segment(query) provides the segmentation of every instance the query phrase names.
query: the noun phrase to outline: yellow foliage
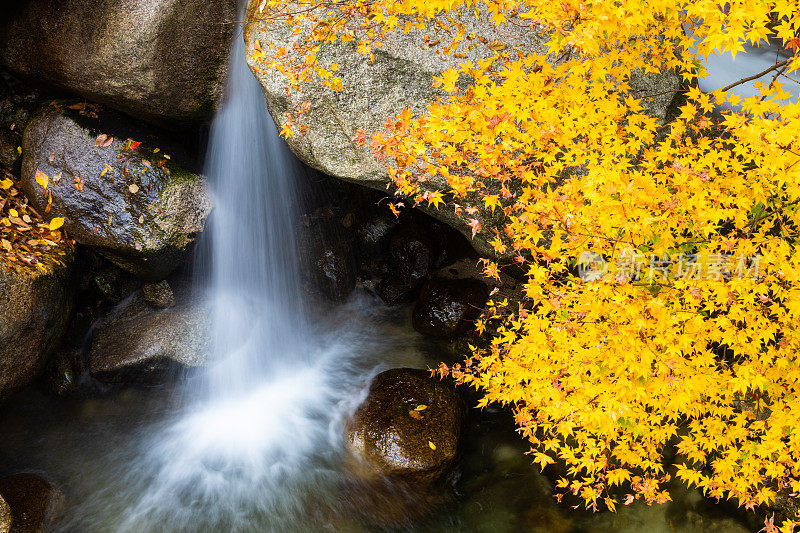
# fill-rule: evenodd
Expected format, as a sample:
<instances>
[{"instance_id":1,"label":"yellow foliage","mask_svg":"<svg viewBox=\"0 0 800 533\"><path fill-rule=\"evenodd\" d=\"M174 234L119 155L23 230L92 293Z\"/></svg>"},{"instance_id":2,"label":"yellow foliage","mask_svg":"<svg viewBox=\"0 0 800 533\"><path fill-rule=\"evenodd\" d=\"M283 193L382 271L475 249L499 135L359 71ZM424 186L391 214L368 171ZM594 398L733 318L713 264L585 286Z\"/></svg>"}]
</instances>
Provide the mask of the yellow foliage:
<instances>
[{"instance_id":1,"label":"yellow foliage","mask_svg":"<svg viewBox=\"0 0 800 533\"><path fill-rule=\"evenodd\" d=\"M473 234L498 230L490 243L498 253L530 268L525 300L491 312L478 325L496 333L489 349L476 349L464 363L443 371L485 393L480 405L493 401L513 408L522 435L532 443L534 461L544 466L556 458L567 464L568 477L558 487L584 499L588 507L617 505L606 489L620 484L630 488L624 504L640 498L649 503L669 501L663 454L669 443L677 443L677 477L711 497L734 498L747 507L770 504L778 492L795 494L800 483L800 255L796 234L800 225L800 104L790 101L784 83L796 84L800 61L800 7L795 0L731 0L725 3L693 0L526 0L488 0L479 6L470 0L354 0L338 3L322 0L293 1L271 0L304 39L289 58L270 62L298 85L320 72L328 86L336 87L330 66L318 65L319 50L333 43L356 40L359 51L370 56L388 32L448 25L451 42L434 43L452 55L460 41L475 38L451 13L481 8L491 21L526 26L549 37L547 51L512 48L501 42L485 43L494 56L435 77L444 94L419 117L407 112L386 122L389 129L371 135L373 151L393 163L389 173L399 193L414 201L438 205L448 192L456 202L468 194L480 201L483 220L468 218ZM705 74L700 61L715 51L741 52L744 41L756 42L775 38L793 55L763 75L757 97L741 99L728 90L704 94L691 84ZM688 89L676 120L663 126L643 111L645 95L630 88L633 70L677 70ZM446 178L448 190L430 191L433 175ZM499 264L486 261L486 275L499 276ZM575 265L593 265L583 278Z\"/></svg>"}]
</instances>

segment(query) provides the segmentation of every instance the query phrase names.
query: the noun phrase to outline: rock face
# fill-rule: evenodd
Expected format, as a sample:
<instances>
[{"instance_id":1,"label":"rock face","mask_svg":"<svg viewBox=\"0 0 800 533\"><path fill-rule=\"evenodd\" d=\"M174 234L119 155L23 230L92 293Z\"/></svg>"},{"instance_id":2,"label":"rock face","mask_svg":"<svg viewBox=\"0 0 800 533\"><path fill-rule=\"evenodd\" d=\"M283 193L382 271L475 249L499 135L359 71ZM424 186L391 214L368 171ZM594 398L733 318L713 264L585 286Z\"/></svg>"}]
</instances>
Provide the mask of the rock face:
<instances>
[{"instance_id":1,"label":"rock face","mask_svg":"<svg viewBox=\"0 0 800 533\"><path fill-rule=\"evenodd\" d=\"M427 283L415 305L412 317L414 328L424 335L439 339L451 339L468 330L470 326L470 321L475 320L480 314L487 301L489 292L485 284L475 279L433 279Z\"/></svg>"},{"instance_id":2,"label":"rock face","mask_svg":"<svg viewBox=\"0 0 800 533\"><path fill-rule=\"evenodd\" d=\"M441 477L455 462L459 449L459 443L465 418L465 407L457 393L440 381L430 378L425 370L398 368L381 373L373 380L367 397L357 410L347 426L347 441L352 452L361 459L360 464L366 470L365 476L383 476L400 479L419 485L427 485Z\"/></svg>"},{"instance_id":3,"label":"rock face","mask_svg":"<svg viewBox=\"0 0 800 533\"><path fill-rule=\"evenodd\" d=\"M63 217L68 234L82 244L89 246L125 270L144 279L162 279L177 266L197 233L202 231L212 204L204 178L189 171L172 155L166 152L166 146L148 132L133 125L116 113L80 104L69 106L56 103L42 107L27 125L23 141L22 183L26 194L38 211L44 214L52 194L50 217ZM37 180L37 172L47 175L48 185L46 191ZM131 144L129 138L142 145Z\"/></svg>"},{"instance_id":4,"label":"rock face","mask_svg":"<svg viewBox=\"0 0 800 533\"><path fill-rule=\"evenodd\" d=\"M81 95L88 99L113 106L129 114L168 127L179 127L209 119L220 92L235 16L234 0L149 0L130 2L111 0L67 0L56 2L45 0L23 1L0 27L0 60L17 74L35 79Z\"/></svg>"},{"instance_id":5,"label":"rock face","mask_svg":"<svg viewBox=\"0 0 800 533\"><path fill-rule=\"evenodd\" d=\"M198 367L205 363L210 349L210 309L206 302L193 301L187 294L178 296L177 306L161 310L152 309L142 297L138 296L117 314L109 317L98 327L91 348L89 358L90 373L102 382L124 384L130 383L157 384L169 379L181 371Z\"/></svg>"},{"instance_id":6,"label":"rock face","mask_svg":"<svg viewBox=\"0 0 800 533\"><path fill-rule=\"evenodd\" d=\"M147 303L154 308L167 308L175 306L176 302L172 289L166 280L162 280L160 283L147 283L142 286L142 293Z\"/></svg>"},{"instance_id":7,"label":"rock face","mask_svg":"<svg viewBox=\"0 0 800 533\"><path fill-rule=\"evenodd\" d=\"M327 46L316 56L322 64L336 63L343 90L336 95L314 77L298 91L285 92L286 79L281 74L252 59L257 40L266 51L268 42L289 50L300 38L292 34L292 28L277 19L269 19L258 13L259 0L251 0L246 21L245 34L248 60L262 86L270 112L280 126L284 125L287 112L295 114L306 101L311 103L310 109L296 117L296 123L304 128L286 141L302 161L328 175L385 191L390 182L385 161L377 162L367 147L358 147L353 139L359 129L368 132L382 131L385 120L406 109L421 115L429 104L445 94L433 87L433 77L448 69L469 61L475 63L493 53L487 45L459 50L465 56L462 60L436 53L436 49L422 44L447 38L431 28L421 31L395 32L383 39L383 46L375 52L374 62L356 51L356 41ZM459 15L459 21L486 43L500 41L510 46L523 45L532 50L546 51L546 44L537 40L531 30L510 24L498 27L487 21L488 17L477 20L469 9ZM676 74L670 73L662 75L641 75L631 82L635 89L646 88L648 93L660 95L649 105L648 112L660 120L665 118L668 106L680 83ZM426 209L429 214L458 229L466 236L471 236L467 215L455 213L452 209ZM493 250L486 240L494 237L486 232L477 235L473 243L479 253L491 255ZM430 183L432 188L441 188L443 184ZM491 221L484 221L484 228L491 227Z\"/></svg>"},{"instance_id":8,"label":"rock face","mask_svg":"<svg viewBox=\"0 0 800 533\"><path fill-rule=\"evenodd\" d=\"M0 496L0 533L9 533L11 526L11 519L12 517L10 508L1 495Z\"/></svg>"},{"instance_id":9,"label":"rock face","mask_svg":"<svg viewBox=\"0 0 800 533\"><path fill-rule=\"evenodd\" d=\"M37 533L48 530L51 523L61 511L64 505L64 497L62 492L49 481L35 474L27 473L20 473L0 479L0 502L5 499L11 514L11 531L21 533ZM0 505L0 531L4 531L2 505Z\"/></svg>"},{"instance_id":10,"label":"rock face","mask_svg":"<svg viewBox=\"0 0 800 533\"><path fill-rule=\"evenodd\" d=\"M14 270L0 265L0 402L35 379L56 347L67 327L72 309L76 282L72 253L62 258L65 265L56 267L46 274L27 269Z\"/></svg>"}]
</instances>

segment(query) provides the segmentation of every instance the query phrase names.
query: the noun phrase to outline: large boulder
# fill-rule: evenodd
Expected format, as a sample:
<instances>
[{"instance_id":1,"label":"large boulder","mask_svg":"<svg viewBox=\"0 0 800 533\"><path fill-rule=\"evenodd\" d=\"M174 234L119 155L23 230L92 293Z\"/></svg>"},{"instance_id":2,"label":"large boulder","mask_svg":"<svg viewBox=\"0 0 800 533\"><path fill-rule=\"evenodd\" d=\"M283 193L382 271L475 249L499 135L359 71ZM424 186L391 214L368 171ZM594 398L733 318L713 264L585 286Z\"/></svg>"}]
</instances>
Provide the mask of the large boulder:
<instances>
[{"instance_id":1,"label":"large boulder","mask_svg":"<svg viewBox=\"0 0 800 533\"><path fill-rule=\"evenodd\" d=\"M178 294L176 306L165 309L155 309L147 304L143 296L137 294L127 306L103 320L96 330L89 355L89 368L91 375L103 382L114 384L158 384L170 379L183 371L195 369L205 364L210 351L210 308L207 302L193 299L187 291Z\"/></svg>"},{"instance_id":2,"label":"large boulder","mask_svg":"<svg viewBox=\"0 0 800 533\"><path fill-rule=\"evenodd\" d=\"M187 169L187 158L180 159L179 153L171 150L168 142L126 120L117 113L81 103L70 105L56 102L42 107L31 120L25 131L23 142L22 187L39 213L45 213L51 198L49 217L64 217L66 232L79 242L92 248L125 270L144 279L161 280L178 265L197 234L202 231L212 205L205 178ZM47 188L42 187L45 175Z\"/></svg>"},{"instance_id":3,"label":"large boulder","mask_svg":"<svg viewBox=\"0 0 800 533\"><path fill-rule=\"evenodd\" d=\"M10 531L17 533L38 533L49 530L52 523L59 516L64 506L64 494L49 481L38 475L30 473L21 473L0 478L0 502L5 499L11 514ZM0 507L0 532L7 531L3 529L3 512Z\"/></svg>"},{"instance_id":4,"label":"large boulder","mask_svg":"<svg viewBox=\"0 0 800 533\"><path fill-rule=\"evenodd\" d=\"M446 95L434 86L434 76L468 61L476 64L494 53L489 46L460 47L460 58L436 52L437 48L424 44L448 40L447 34L435 29L396 31L382 39L383 45L374 52L374 61L357 52L357 41L324 46L316 56L321 64L338 63L336 75L342 79L342 91L335 94L323 85L318 77L312 77L298 90L286 91L287 77L254 58L255 49L269 50L269 42L290 52L301 39L284 21L260 12L261 0L251 0L246 18L245 35L248 62L261 84L270 112L280 128L293 116L296 126L294 136L287 138L287 143L302 161L328 175L385 191L390 183L386 160L378 161L372 154L369 146L358 147L354 139L358 130L372 132L383 131L386 120L407 108L415 114L423 114L429 104ZM459 21L485 43L502 42L512 48L519 45L538 52L546 52L547 46L528 28L510 24L495 26L486 15L476 20L471 7L459 14ZM634 89L654 95L652 102L645 102L646 110L660 121L666 118L668 106L679 87L679 78L673 71L662 74L636 73L631 83ZM466 210L435 209L422 205L422 209L471 238L472 232ZM482 231L475 236L473 243L479 253L492 256L493 250L487 241L495 237L491 231ZM425 187L442 190L444 184L434 178ZM482 220L484 228L491 229L494 220ZM474 202L460 202L464 208L477 207ZM305 102L310 102L310 109L302 109Z\"/></svg>"},{"instance_id":5,"label":"large boulder","mask_svg":"<svg viewBox=\"0 0 800 533\"><path fill-rule=\"evenodd\" d=\"M67 327L72 310L76 280L72 253L59 258L63 265L54 265L45 273L27 267L13 268L0 263L0 402L21 388L33 381L44 367L48 358L56 348Z\"/></svg>"},{"instance_id":6,"label":"large boulder","mask_svg":"<svg viewBox=\"0 0 800 533\"><path fill-rule=\"evenodd\" d=\"M236 10L233 0L146 0L136 1L98 0L29 0L18 4L0 25L0 60L14 72L81 95L90 100L108 104L139 118L172 128L193 124L209 119L222 89L226 60L233 29Z\"/></svg>"},{"instance_id":7,"label":"large boulder","mask_svg":"<svg viewBox=\"0 0 800 533\"><path fill-rule=\"evenodd\" d=\"M349 449L358 459L356 471L362 477L376 476L398 479L425 487L443 476L457 459L466 412L463 401L453 389L440 381L429 377L427 371L404 368L387 370L376 376L371 385L367 396L348 423L346 430Z\"/></svg>"}]
</instances>

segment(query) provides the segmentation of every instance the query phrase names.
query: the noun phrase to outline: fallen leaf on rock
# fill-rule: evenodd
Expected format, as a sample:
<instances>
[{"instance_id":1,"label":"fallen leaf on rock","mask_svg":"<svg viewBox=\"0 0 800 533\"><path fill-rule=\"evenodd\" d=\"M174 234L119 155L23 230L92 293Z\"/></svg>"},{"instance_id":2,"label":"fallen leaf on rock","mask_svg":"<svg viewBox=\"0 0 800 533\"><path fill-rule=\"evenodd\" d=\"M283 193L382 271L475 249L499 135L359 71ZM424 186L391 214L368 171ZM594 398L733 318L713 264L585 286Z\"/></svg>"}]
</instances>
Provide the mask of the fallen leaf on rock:
<instances>
[{"instance_id":1,"label":"fallen leaf on rock","mask_svg":"<svg viewBox=\"0 0 800 533\"><path fill-rule=\"evenodd\" d=\"M419 419L418 420L423 418L421 414L415 410L410 410L408 415L415 419Z\"/></svg>"},{"instance_id":2,"label":"fallen leaf on rock","mask_svg":"<svg viewBox=\"0 0 800 533\"><path fill-rule=\"evenodd\" d=\"M47 189L49 182L49 176L43 172L37 169L35 175L35 180L43 189Z\"/></svg>"},{"instance_id":3,"label":"fallen leaf on rock","mask_svg":"<svg viewBox=\"0 0 800 533\"><path fill-rule=\"evenodd\" d=\"M131 184L128 188L130 192L134 194L138 192L139 191L139 187L135 184Z\"/></svg>"},{"instance_id":4,"label":"fallen leaf on rock","mask_svg":"<svg viewBox=\"0 0 800 533\"><path fill-rule=\"evenodd\" d=\"M110 137L105 134L100 134L96 139L95 146L106 147L110 146L113 142L114 138Z\"/></svg>"},{"instance_id":5,"label":"fallen leaf on rock","mask_svg":"<svg viewBox=\"0 0 800 533\"><path fill-rule=\"evenodd\" d=\"M6 179L0 180L0 189L8 189L13 185L13 181L9 179L5 178Z\"/></svg>"},{"instance_id":6,"label":"fallen leaf on rock","mask_svg":"<svg viewBox=\"0 0 800 533\"><path fill-rule=\"evenodd\" d=\"M106 163L104 168L99 177L102 177L107 173L112 170L112 167Z\"/></svg>"},{"instance_id":7,"label":"fallen leaf on rock","mask_svg":"<svg viewBox=\"0 0 800 533\"><path fill-rule=\"evenodd\" d=\"M436 450L436 445L430 441L428 441L428 445L430 449L435 450Z\"/></svg>"},{"instance_id":8,"label":"fallen leaf on rock","mask_svg":"<svg viewBox=\"0 0 800 533\"><path fill-rule=\"evenodd\" d=\"M64 218L60 217L56 217L50 220L49 227L50 231L54 231L60 228L64 223Z\"/></svg>"},{"instance_id":9,"label":"fallen leaf on rock","mask_svg":"<svg viewBox=\"0 0 800 533\"><path fill-rule=\"evenodd\" d=\"M421 404L414 409L417 411L422 411L426 409L427 409L427 405L423 404Z\"/></svg>"}]
</instances>

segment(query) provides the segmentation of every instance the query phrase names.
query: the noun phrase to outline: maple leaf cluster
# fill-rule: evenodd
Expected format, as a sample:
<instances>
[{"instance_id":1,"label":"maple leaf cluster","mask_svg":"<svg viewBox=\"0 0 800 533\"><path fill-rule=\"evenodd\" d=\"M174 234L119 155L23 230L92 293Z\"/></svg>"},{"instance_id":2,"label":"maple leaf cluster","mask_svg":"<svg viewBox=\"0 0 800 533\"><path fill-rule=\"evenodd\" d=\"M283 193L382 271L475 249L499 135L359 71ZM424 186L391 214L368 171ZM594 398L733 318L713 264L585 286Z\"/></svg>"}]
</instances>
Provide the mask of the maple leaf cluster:
<instances>
[{"instance_id":1,"label":"maple leaf cluster","mask_svg":"<svg viewBox=\"0 0 800 533\"><path fill-rule=\"evenodd\" d=\"M63 218L55 217L47 221L31 207L10 174L5 173L0 181L0 264L4 268L17 268L30 269L43 273L49 272L53 267L63 264L63 258L73 247L72 241L65 236L60 229L64 223Z\"/></svg>"},{"instance_id":2,"label":"maple leaf cluster","mask_svg":"<svg viewBox=\"0 0 800 533\"><path fill-rule=\"evenodd\" d=\"M290 88L318 75L332 90L342 90L333 66L319 64L325 48L344 41L369 57L389 32L443 28L450 39L429 44L456 58L465 41L490 50L485 59L447 70L434 79L444 96L417 116L408 111L387 119L384 131L358 132L357 141L391 163L389 174L400 197L455 211L491 243L498 255L528 269L526 296L517 302L491 302L478 326L495 332L489 349L475 349L463 364L440 370L483 392L482 406L492 401L511 407L536 464L565 463L567 474L557 483L562 492L581 497L589 509L611 508L639 499L653 504L670 500L665 485L674 475L713 498L734 499L747 508L772 505L779 494L794 500L800 492L800 162L800 105L785 88L800 83L800 7L795 0L731 0L725 3L701 0L612 1L608 0L488 0L479 5L469 0L390 0L330 2L325 0L268 0L261 5L293 25L300 40L294 50L273 50L256 58L286 74ZM773 66L708 94L697 89L696 80L705 76L703 61L716 52L741 53L746 43L765 45L768 39L782 46ZM623 270L624 263L637 254L658 258L758 257L758 268L737 276L735 267L718 268L714 276L680 276L667 267L656 277ZM650 96L631 87L633 72L677 71L685 89L677 118L664 125L644 111ZM516 24L543 36L547 51L479 40L458 18L466 9L497 24ZM577 273L577 261L588 250L619 274L588 282ZM755 78L758 95L746 99L735 95L736 85ZM790 517L781 525L766 523L767 531L792 531L800 517ZM485 274L499 277L501 262L485 261ZM675 464L664 465L665 452L675 446Z\"/></svg>"}]
</instances>

